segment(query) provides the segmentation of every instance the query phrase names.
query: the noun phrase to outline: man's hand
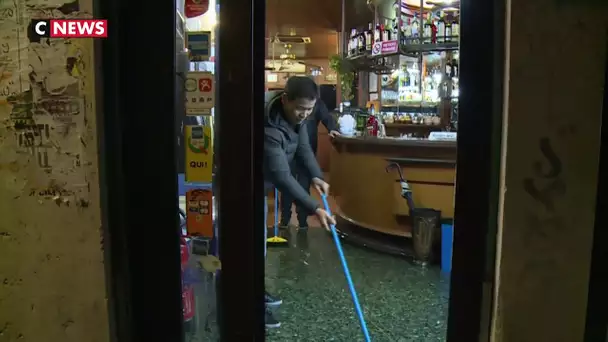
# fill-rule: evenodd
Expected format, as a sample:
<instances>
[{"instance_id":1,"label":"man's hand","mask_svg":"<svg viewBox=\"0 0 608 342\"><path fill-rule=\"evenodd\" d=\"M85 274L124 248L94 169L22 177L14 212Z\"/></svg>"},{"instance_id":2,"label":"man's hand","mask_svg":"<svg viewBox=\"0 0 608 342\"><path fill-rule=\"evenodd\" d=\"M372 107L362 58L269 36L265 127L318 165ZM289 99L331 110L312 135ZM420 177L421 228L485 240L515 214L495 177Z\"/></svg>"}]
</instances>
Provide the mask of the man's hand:
<instances>
[{"instance_id":1,"label":"man's hand","mask_svg":"<svg viewBox=\"0 0 608 342\"><path fill-rule=\"evenodd\" d=\"M312 183L315 187L318 192L323 195L329 195L329 184L321 179L316 177L312 179Z\"/></svg>"},{"instance_id":2,"label":"man's hand","mask_svg":"<svg viewBox=\"0 0 608 342\"><path fill-rule=\"evenodd\" d=\"M330 225L335 225L336 223L334 218L330 216L328 212L323 209L319 208L315 209L315 214L319 220L319 221L323 227L327 230L331 229L330 228Z\"/></svg>"},{"instance_id":3,"label":"man's hand","mask_svg":"<svg viewBox=\"0 0 608 342\"><path fill-rule=\"evenodd\" d=\"M341 135L341 133L335 130L333 130L329 132L329 136L332 138L334 138Z\"/></svg>"}]
</instances>

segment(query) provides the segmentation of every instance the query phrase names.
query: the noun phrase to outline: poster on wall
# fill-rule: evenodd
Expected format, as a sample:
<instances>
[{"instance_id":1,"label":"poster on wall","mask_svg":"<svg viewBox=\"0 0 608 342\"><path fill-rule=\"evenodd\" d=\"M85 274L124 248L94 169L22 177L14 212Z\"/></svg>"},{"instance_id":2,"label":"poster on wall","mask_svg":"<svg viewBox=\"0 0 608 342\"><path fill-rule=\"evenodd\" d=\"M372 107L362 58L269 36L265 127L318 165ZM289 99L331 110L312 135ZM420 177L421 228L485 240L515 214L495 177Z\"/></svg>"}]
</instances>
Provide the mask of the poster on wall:
<instances>
[{"instance_id":1,"label":"poster on wall","mask_svg":"<svg viewBox=\"0 0 608 342\"><path fill-rule=\"evenodd\" d=\"M186 228L189 236L197 236L209 238L213 238L213 229L212 214L213 210L212 205L212 193L210 190L200 189L195 189L186 192Z\"/></svg>"},{"instance_id":2,"label":"poster on wall","mask_svg":"<svg viewBox=\"0 0 608 342\"><path fill-rule=\"evenodd\" d=\"M209 0L185 0L185 16L188 18L192 18L200 16L204 14L208 11L209 7Z\"/></svg>"},{"instance_id":3,"label":"poster on wall","mask_svg":"<svg viewBox=\"0 0 608 342\"><path fill-rule=\"evenodd\" d=\"M186 115L193 116L208 115L212 114L210 110L214 107L215 97L215 92L214 75L209 72L196 71L192 72L188 72L185 80L186 102Z\"/></svg>"},{"instance_id":4,"label":"poster on wall","mask_svg":"<svg viewBox=\"0 0 608 342\"><path fill-rule=\"evenodd\" d=\"M185 178L186 182L197 183L209 183L212 181L213 159L213 142L211 125L190 125L185 127L185 146L186 150L185 157Z\"/></svg>"},{"instance_id":5,"label":"poster on wall","mask_svg":"<svg viewBox=\"0 0 608 342\"><path fill-rule=\"evenodd\" d=\"M197 62L208 61L210 57L211 53L211 31L195 31L193 32L186 32L186 45L188 50L189 58L190 62Z\"/></svg>"}]
</instances>

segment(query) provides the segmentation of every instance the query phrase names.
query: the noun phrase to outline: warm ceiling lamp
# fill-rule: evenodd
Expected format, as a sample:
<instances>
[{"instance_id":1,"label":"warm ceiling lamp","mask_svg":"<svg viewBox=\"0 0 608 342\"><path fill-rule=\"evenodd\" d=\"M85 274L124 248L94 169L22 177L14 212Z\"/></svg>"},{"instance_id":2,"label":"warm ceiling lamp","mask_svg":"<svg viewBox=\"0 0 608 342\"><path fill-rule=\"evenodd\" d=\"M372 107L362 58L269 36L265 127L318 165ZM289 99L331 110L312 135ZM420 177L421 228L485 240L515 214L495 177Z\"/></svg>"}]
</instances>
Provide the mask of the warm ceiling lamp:
<instances>
[{"instance_id":1,"label":"warm ceiling lamp","mask_svg":"<svg viewBox=\"0 0 608 342\"><path fill-rule=\"evenodd\" d=\"M442 10L448 12L455 12L459 10L460 5L460 1L458 0L428 0L427 2L429 5L441 7Z\"/></svg>"},{"instance_id":2,"label":"warm ceiling lamp","mask_svg":"<svg viewBox=\"0 0 608 342\"><path fill-rule=\"evenodd\" d=\"M420 0L402 0L402 4L403 4L410 7L420 7ZM424 0L423 4L424 8L426 8L428 9L432 7L433 6L429 1L425 0Z\"/></svg>"},{"instance_id":3,"label":"warm ceiling lamp","mask_svg":"<svg viewBox=\"0 0 608 342\"><path fill-rule=\"evenodd\" d=\"M460 6L460 1L458 0L427 0L426 2L431 5L439 6L443 6L445 7L447 6L451 8L454 7L456 8Z\"/></svg>"}]
</instances>

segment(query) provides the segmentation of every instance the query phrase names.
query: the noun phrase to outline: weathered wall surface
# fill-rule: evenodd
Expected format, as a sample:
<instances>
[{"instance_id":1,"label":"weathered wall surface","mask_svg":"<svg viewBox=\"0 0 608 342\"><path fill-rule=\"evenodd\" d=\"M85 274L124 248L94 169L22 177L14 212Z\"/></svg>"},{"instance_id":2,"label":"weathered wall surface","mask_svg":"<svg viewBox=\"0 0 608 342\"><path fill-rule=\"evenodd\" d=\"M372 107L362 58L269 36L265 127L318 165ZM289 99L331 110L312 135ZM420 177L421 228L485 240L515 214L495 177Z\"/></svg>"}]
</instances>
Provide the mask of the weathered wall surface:
<instances>
[{"instance_id":1,"label":"weathered wall surface","mask_svg":"<svg viewBox=\"0 0 608 342\"><path fill-rule=\"evenodd\" d=\"M585 5L586 1L510 0L511 17L507 29L509 35L505 108L507 126L503 150L503 210L500 219L499 262L493 340L504 342L572 342L583 341L595 206L602 102L608 26L608 11L605 7Z\"/></svg>"},{"instance_id":2,"label":"weathered wall surface","mask_svg":"<svg viewBox=\"0 0 608 342\"><path fill-rule=\"evenodd\" d=\"M84 17L84 12L90 13L92 0L68 3L57 0L0 0L0 341L65 342L108 342L108 324L102 248L97 164L96 125L92 44L90 40L40 40L28 35L27 26L31 18L68 17Z\"/></svg>"}]
</instances>

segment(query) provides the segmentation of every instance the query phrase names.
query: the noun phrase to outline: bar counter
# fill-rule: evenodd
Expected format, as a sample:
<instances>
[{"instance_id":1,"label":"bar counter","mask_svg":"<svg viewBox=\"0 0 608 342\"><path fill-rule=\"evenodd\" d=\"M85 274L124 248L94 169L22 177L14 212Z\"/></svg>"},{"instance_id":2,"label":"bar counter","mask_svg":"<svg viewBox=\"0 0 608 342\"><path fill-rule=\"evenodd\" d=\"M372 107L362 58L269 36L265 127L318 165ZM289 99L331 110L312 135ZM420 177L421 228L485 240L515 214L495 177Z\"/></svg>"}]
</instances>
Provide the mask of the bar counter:
<instances>
[{"instance_id":1,"label":"bar counter","mask_svg":"<svg viewBox=\"0 0 608 342\"><path fill-rule=\"evenodd\" d=\"M330 173L331 191L337 202L338 229L344 231L347 224L352 232L353 227L399 237L411 237L411 222L408 205L400 194L399 176L395 168L387 174L386 167L392 162L397 162L401 167L404 177L410 185L413 195L414 202L417 207L430 208L442 211L442 220L453 220L456 161L456 142L446 141L412 140L368 137L338 137L332 140L333 147L330 158Z\"/></svg>"}]
</instances>

